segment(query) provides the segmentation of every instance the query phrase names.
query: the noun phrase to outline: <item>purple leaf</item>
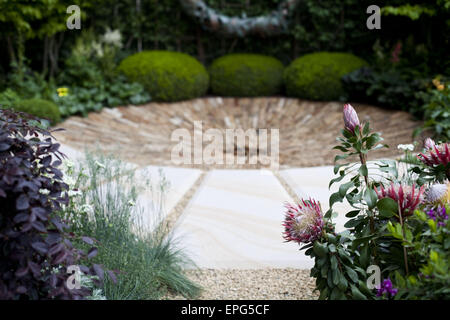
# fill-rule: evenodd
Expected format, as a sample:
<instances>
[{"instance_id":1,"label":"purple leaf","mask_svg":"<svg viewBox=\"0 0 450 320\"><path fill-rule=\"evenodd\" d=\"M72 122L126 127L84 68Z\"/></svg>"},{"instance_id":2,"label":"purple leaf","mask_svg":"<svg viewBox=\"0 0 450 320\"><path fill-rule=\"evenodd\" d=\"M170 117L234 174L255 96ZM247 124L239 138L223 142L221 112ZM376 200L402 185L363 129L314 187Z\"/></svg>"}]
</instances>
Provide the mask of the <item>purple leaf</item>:
<instances>
[{"instance_id":1,"label":"purple leaf","mask_svg":"<svg viewBox=\"0 0 450 320\"><path fill-rule=\"evenodd\" d=\"M33 228L34 228L38 231L44 233L47 231L47 230L44 225L44 224L38 221L34 221L32 224Z\"/></svg>"},{"instance_id":2,"label":"purple leaf","mask_svg":"<svg viewBox=\"0 0 450 320\"><path fill-rule=\"evenodd\" d=\"M109 270L107 270L107 272L109 276L113 282L114 283L116 284L117 283L117 279L113 271Z\"/></svg>"},{"instance_id":3,"label":"purple leaf","mask_svg":"<svg viewBox=\"0 0 450 320\"><path fill-rule=\"evenodd\" d=\"M41 270L40 266L36 263L32 261L28 261L28 266L31 270L35 278L37 278L41 276Z\"/></svg>"},{"instance_id":4,"label":"purple leaf","mask_svg":"<svg viewBox=\"0 0 450 320\"><path fill-rule=\"evenodd\" d=\"M81 239L86 243L90 245L93 245L94 243L93 239L89 237L83 236Z\"/></svg>"},{"instance_id":5,"label":"purple leaf","mask_svg":"<svg viewBox=\"0 0 450 320\"><path fill-rule=\"evenodd\" d=\"M16 209L19 210L25 210L29 208L29 204L28 197L27 198L26 194L21 194L16 200Z\"/></svg>"},{"instance_id":6,"label":"purple leaf","mask_svg":"<svg viewBox=\"0 0 450 320\"><path fill-rule=\"evenodd\" d=\"M27 221L29 216L27 213L20 213L16 215L13 220L15 223L19 223Z\"/></svg>"},{"instance_id":7,"label":"purple leaf","mask_svg":"<svg viewBox=\"0 0 450 320\"><path fill-rule=\"evenodd\" d=\"M63 251L55 258L54 262L55 264L59 264L63 262L66 258L68 254L67 253L65 249L64 251Z\"/></svg>"},{"instance_id":8,"label":"purple leaf","mask_svg":"<svg viewBox=\"0 0 450 320\"><path fill-rule=\"evenodd\" d=\"M90 259L94 257L98 254L98 249L94 247L95 248L91 248L88 253L87 258Z\"/></svg>"},{"instance_id":9,"label":"purple leaf","mask_svg":"<svg viewBox=\"0 0 450 320\"><path fill-rule=\"evenodd\" d=\"M97 264L94 264L93 267L94 270L97 275L102 282L104 279L104 272L101 266Z\"/></svg>"},{"instance_id":10,"label":"purple leaf","mask_svg":"<svg viewBox=\"0 0 450 320\"><path fill-rule=\"evenodd\" d=\"M28 291L27 290L24 286L19 286L18 288L17 286L16 293L22 294L24 294Z\"/></svg>"},{"instance_id":11,"label":"purple leaf","mask_svg":"<svg viewBox=\"0 0 450 320\"><path fill-rule=\"evenodd\" d=\"M48 253L50 254L48 255L54 255L64 249L64 245L61 243L57 244L56 244L51 247Z\"/></svg>"},{"instance_id":12,"label":"purple leaf","mask_svg":"<svg viewBox=\"0 0 450 320\"><path fill-rule=\"evenodd\" d=\"M20 278L21 277L25 276L28 272L28 267L21 267L23 268L19 268L15 273L15 276Z\"/></svg>"},{"instance_id":13,"label":"purple leaf","mask_svg":"<svg viewBox=\"0 0 450 320\"><path fill-rule=\"evenodd\" d=\"M36 215L37 217L43 221L46 221L47 219L47 212L44 208L38 207L33 207L32 209L32 213Z\"/></svg>"},{"instance_id":14,"label":"purple leaf","mask_svg":"<svg viewBox=\"0 0 450 320\"><path fill-rule=\"evenodd\" d=\"M35 242L31 244L32 248L39 252L39 253L43 254L47 254L48 248L46 244L42 242Z\"/></svg>"}]
</instances>

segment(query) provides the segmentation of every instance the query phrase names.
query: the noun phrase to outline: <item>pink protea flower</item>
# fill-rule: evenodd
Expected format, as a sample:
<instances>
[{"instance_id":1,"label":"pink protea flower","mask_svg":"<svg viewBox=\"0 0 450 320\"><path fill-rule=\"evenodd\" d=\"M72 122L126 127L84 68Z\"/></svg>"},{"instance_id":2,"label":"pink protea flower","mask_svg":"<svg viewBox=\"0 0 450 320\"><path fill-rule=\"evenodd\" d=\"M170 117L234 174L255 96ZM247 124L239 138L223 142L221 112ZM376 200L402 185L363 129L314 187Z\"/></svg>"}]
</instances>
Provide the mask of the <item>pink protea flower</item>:
<instances>
[{"instance_id":1,"label":"pink protea flower","mask_svg":"<svg viewBox=\"0 0 450 320\"><path fill-rule=\"evenodd\" d=\"M381 184L379 191L376 187L375 190L379 199L388 197L396 201L399 205L400 213L402 217L408 216L412 215L414 211L417 207L423 200L424 185L418 189L413 184L413 186L397 184L395 185L392 183L390 187L386 189Z\"/></svg>"},{"instance_id":2,"label":"pink protea flower","mask_svg":"<svg viewBox=\"0 0 450 320\"><path fill-rule=\"evenodd\" d=\"M450 143L444 143L437 145L431 145L431 143L428 143L429 147L426 144L427 150L425 153L419 153L418 157L423 163L429 166L437 165L442 164L445 166L450 162Z\"/></svg>"},{"instance_id":3,"label":"pink protea flower","mask_svg":"<svg viewBox=\"0 0 450 320\"><path fill-rule=\"evenodd\" d=\"M283 236L286 241L292 241L300 243L309 243L314 241L319 238L324 226L323 214L320 207L320 203L310 198L308 201L303 200L296 206L287 203L285 206L287 210L285 215L285 219L283 225L285 229Z\"/></svg>"},{"instance_id":4,"label":"pink protea flower","mask_svg":"<svg viewBox=\"0 0 450 320\"><path fill-rule=\"evenodd\" d=\"M343 113L345 129L346 129L351 132L354 133L355 129L356 126L360 126L360 122L357 114L354 108L349 104L345 104L344 106Z\"/></svg>"},{"instance_id":5,"label":"pink protea flower","mask_svg":"<svg viewBox=\"0 0 450 320\"><path fill-rule=\"evenodd\" d=\"M425 138L424 145L426 149L433 149L436 145L435 141L433 139L429 138L427 138L426 140Z\"/></svg>"}]
</instances>

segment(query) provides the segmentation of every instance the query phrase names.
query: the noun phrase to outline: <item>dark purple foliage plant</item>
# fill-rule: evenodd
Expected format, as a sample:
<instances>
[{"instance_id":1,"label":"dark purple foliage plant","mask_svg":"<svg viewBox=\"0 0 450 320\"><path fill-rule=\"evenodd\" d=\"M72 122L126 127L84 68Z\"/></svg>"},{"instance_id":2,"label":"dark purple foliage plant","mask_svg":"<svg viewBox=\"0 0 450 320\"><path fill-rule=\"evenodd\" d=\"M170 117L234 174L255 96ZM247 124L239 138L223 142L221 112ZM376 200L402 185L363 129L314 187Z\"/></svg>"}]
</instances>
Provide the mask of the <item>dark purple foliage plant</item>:
<instances>
[{"instance_id":1,"label":"dark purple foliage plant","mask_svg":"<svg viewBox=\"0 0 450 320\"><path fill-rule=\"evenodd\" d=\"M68 203L68 186L63 180L63 174L58 168L64 155L58 151L60 145L53 142L51 133L37 126L37 119L23 113L0 109L0 299L82 299L91 295L92 288L82 287L70 289L67 283L70 275L67 271L68 266L75 265L87 276L94 276L97 286L103 279L103 270L99 265L83 266L81 262L88 262L88 258L95 256L98 248L92 248L87 252L74 247L73 243L81 240L92 246L95 240L85 237L79 239L73 234L66 232L68 226L57 213Z\"/></svg>"}]
</instances>

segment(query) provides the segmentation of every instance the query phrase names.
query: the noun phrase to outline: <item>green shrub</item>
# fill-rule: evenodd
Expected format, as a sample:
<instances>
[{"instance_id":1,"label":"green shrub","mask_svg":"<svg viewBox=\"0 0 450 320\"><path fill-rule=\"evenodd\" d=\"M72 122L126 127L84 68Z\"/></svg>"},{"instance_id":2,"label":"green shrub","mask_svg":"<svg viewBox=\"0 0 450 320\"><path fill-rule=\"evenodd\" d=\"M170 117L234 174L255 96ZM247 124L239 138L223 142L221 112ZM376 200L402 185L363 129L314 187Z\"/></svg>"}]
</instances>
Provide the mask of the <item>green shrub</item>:
<instances>
[{"instance_id":1,"label":"green shrub","mask_svg":"<svg viewBox=\"0 0 450 320\"><path fill-rule=\"evenodd\" d=\"M13 104L12 108L17 111L21 111L35 116L41 118L49 120L53 124L58 123L61 118L59 109L55 103L46 100L40 99L34 98L36 99L28 99L19 101Z\"/></svg>"},{"instance_id":2,"label":"green shrub","mask_svg":"<svg viewBox=\"0 0 450 320\"><path fill-rule=\"evenodd\" d=\"M15 103L21 100L19 94L10 88L8 88L2 92L0 92L0 106L3 107L10 107Z\"/></svg>"},{"instance_id":3,"label":"green shrub","mask_svg":"<svg viewBox=\"0 0 450 320\"><path fill-rule=\"evenodd\" d=\"M209 69L211 82L211 89L214 94L225 96L267 96L279 93L282 87L283 81L283 72L284 66L280 61L272 57L254 54L231 54L219 58L214 61Z\"/></svg>"},{"instance_id":4,"label":"green shrub","mask_svg":"<svg viewBox=\"0 0 450 320\"><path fill-rule=\"evenodd\" d=\"M319 52L305 55L293 61L286 69L284 75L284 79L286 87L287 95L302 98L314 100L335 100L344 94L344 92L341 81L342 76L367 64L365 61L351 54L341 53Z\"/></svg>"},{"instance_id":5,"label":"green shrub","mask_svg":"<svg viewBox=\"0 0 450 320\"><path fill-rule=\"evenodd\" d=\"M129 56L120 63L119 68L131 81L135 81L141 83L150 94L154 100L161 101L176 101L195 98L204 95L208 88L209 80L209 76L203 65L194 58L186 54L177 52L161 51L145 51Z\"/></svg>"}]
</instances>

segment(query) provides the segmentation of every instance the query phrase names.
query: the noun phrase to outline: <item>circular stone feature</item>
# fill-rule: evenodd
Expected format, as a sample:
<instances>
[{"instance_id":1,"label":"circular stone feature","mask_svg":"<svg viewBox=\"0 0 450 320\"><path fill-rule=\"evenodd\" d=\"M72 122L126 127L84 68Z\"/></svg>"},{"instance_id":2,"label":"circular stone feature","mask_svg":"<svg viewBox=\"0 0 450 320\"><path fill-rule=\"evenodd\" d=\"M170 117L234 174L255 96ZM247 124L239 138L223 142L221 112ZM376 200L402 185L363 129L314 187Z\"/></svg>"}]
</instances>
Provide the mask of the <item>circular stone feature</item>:
<instances>
[{"instance_id":1,"label":"circular stone feature","mask_svg":"<svg viewBox=\"0 0 450 320\"><path fill-rule=\"evenodd\" d=\"M223 142L223 158L232 153L235 157L235 164L199 163L175 164L171 157L173 150L179 144L179 139L171 139L180 134L186 134L191 137L190 144L186 144L193 155L195 124L204 137L209 128L226 139L226 129L254 130L260 133L267 129L268 136L272 130L279 130L279 168L324 166L333 164L334 157L341 152L332 149L337 143L336 139L343 127L343 103L333 102L313 102L287 98L228 98L212 97L172 103L151 103L140 106L119 107L112 109L106 108L97 113L91 113L85 118L77 116L71 117L57 126L67 129L53 134L62 143L79 150L101 150L111 152L125 160L140 165L156 165L190 167L209 169L214 168L241 168L252 169L270 167L261 163L251 164L249 157L255 152L265 152L264 145L260 144L253 151L247 140L244 146L232 145L228 153ZM397 157L402 154L396 145L411 143L413 130L421 124L413 120L407 112L383 109L369 105L353 104L362 122L369 120L374 131L380 132L390 148L377 150L369 155L369 159ZM204 141L202 145L203 151L212 142ZM238 157L242 163L238 163Z\"/></svg>"}]
</instances>

